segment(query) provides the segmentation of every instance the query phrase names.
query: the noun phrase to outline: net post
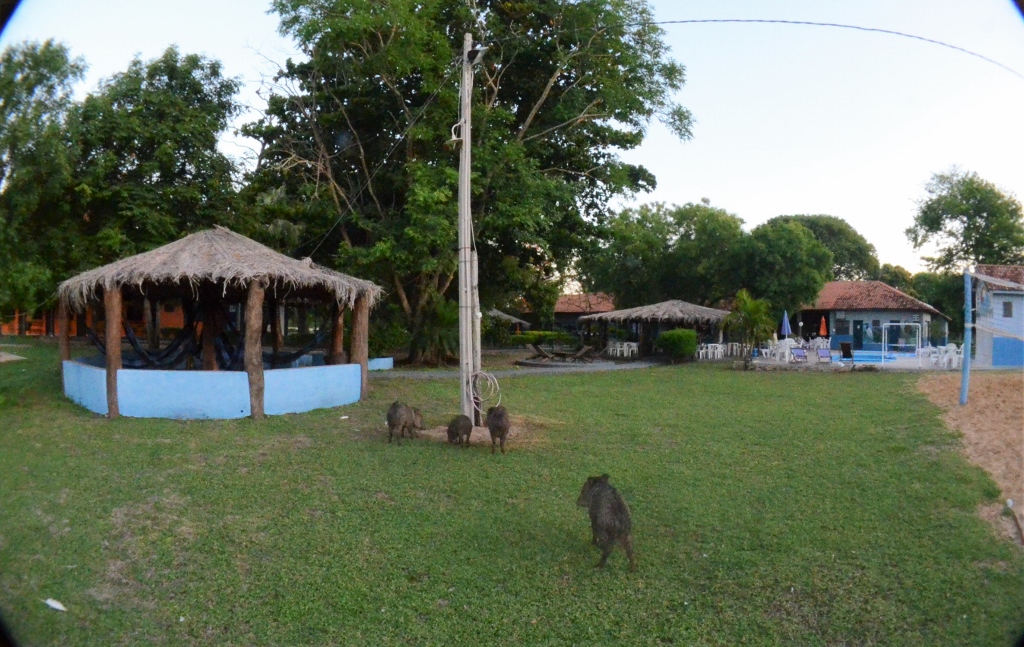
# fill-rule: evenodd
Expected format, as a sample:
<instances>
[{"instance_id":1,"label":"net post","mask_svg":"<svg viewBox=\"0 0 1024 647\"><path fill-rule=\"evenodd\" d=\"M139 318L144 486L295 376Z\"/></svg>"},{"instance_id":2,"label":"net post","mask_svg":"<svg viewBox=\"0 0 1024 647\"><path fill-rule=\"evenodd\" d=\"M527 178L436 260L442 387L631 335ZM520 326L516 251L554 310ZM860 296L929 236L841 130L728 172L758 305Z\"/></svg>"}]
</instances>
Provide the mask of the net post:
<instances>
[{"instance_id":1,"label":"net post","mask_svg":"<svg viewBox=\"0 0 1024 647\"><path fill-rule=\"evenodd\" d=\"M972 334L972 282L970 269L964 271L964 287L965 291L964 314L964 337L962 353L962 368L961 387L959 403L962 406L967 404L969 387Z\"/></svg>"}]
</instances>

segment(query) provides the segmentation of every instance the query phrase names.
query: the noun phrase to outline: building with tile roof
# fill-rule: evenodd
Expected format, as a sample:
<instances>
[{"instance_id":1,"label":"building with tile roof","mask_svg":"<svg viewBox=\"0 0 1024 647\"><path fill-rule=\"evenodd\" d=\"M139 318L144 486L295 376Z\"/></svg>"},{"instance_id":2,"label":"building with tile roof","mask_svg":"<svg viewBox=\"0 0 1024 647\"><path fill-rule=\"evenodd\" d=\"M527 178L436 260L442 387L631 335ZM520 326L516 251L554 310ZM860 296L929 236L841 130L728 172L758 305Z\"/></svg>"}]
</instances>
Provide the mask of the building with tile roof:
<instances>
[{"instance_id":1,"label":"building with tile roof","mask_svg":"<svg viewBox=\"0 0 1024 647\"><path fill-rule=\"evenodd\" d=\"M930 340L933 345L947 344L948 336L947 317L932 306L880 281L834 281L825 284L813 305L803 307L799 319L799 332L806 338L820 335L822 317L833 349L838 349L841 342L850 342L854 350L881 350L883 324L921 324L923 340ZM888 337L891 344L894 333L909 347L913 342L915 326L889 327Z\"/></svg>"},{"instance_id":2,"label":"building with tile roof","mask_svg":"<svg viewBox=\"0 0 1024 647\"><path fill-rule=\"evenodd\" d=\"M981 279L975 281L974 295L976 343L974 360L978 366L1006 367L1024 367L1024 265L978 265L973 273ZM985 281L984 277L995 279L1000 283Z\"/></svg>"}]
</instances>

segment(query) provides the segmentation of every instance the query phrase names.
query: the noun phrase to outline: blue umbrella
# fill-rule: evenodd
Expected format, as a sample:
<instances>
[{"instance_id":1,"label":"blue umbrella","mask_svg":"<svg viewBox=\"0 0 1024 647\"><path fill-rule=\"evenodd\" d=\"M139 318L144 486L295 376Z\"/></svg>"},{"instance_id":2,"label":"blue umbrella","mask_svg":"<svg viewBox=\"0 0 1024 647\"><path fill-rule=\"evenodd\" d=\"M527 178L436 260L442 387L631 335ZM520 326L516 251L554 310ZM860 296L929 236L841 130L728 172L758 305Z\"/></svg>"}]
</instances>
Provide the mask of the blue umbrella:
<instances>
[{"instance_id":1,"label":"blue umbrella","mask_svg":"<svg viewBox=\"0 0 1024 647\"><path fill-rule=\"evenodd\" d=\"M784 311L784 314L782 322L782 326L781 331L783 336L787 336L792 334L790 323L788 317L788 311Z\"/></svg>"}]
</instances>

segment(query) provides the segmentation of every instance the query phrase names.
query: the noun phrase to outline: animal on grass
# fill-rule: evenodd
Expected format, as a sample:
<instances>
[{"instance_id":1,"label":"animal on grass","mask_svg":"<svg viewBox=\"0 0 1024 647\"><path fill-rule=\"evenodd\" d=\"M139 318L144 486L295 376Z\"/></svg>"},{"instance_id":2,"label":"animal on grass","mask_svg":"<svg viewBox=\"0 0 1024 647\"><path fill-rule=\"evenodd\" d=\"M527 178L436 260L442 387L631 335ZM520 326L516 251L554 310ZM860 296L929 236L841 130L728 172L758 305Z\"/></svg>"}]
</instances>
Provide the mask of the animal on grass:
<instances>
[{"instance_id":1,"label":"animal on grass","mask_svg":"<svg viewBox=\"0 0 1024 647\"><path fill-rule=\"evenodd\" d=\"M421 412L417 409L401 403L400 401L395 401L388 410L386 421L388 428L388 443L392 441L393 436L397 435L399 445L403 436L408 432L410 438L414 438L418 435L414 432L424 429Z\"/></svg>"},{"instance_id":2,"label":"animal on grass","mask_svg":"<svg viewBox=\"0 0 1024 647\"><path fill-rule=\"evenodd\" d=\"M462 445L464 440L465 446L469 448L471 432L473 428L473 424L470 418L463 414L461 414L452 419L447 429L448 443Z\"/></svg>"},{"instance_id":3,"label":"animal on grass","mask_svg":"<svg viewBox=\"0 0 1024 647\"><path fill-rule=\"evenodd\" d=\"M590 516L592 533L592 543L602 550L602 556L596 567L600 568L604 567L616 543L621 544L626 553L632 571L636 571L636 564L633 552L631 533L632 521L629 507L625 500L609 482L609 474L587 478L577 501L578 506L587 508Z\"/></svg>"},{"instance_id":4,"label":"animal on grass","mask_svg":"<svg viewBox=\"0 0 1024 647\"><path fill-rule=\"evenodd\" d=\"M490 432L492 443L492 454L495 454L495 445L500 442L501 453L505 454L505 443L510 427L510 422L507 410L502 406L499 405L488 409L486 419L486 425Z\"/></svg>"}]
</instances>

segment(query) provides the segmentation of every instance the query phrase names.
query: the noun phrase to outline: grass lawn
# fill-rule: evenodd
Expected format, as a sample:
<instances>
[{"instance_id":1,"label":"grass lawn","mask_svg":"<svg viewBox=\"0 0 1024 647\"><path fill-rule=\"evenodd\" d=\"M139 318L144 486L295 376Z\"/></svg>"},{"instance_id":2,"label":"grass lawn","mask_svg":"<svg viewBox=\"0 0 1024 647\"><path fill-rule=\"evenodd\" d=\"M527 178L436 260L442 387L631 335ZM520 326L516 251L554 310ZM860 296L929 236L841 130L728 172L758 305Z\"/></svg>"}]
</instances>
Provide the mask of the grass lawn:
<instances>
[{"instance_id":1,"label":"grass lawn","mask_svg":"<svg viewBox=\"0 0 1024 647\"><path fill-rule=\"evenodd\" d=\"M422 407L429 426L448 423L458 398L456 380L379 380L359 405L253 422L106 421L63 399L54 345L8 349L29 359L0 365L0 611L24 644L510 645L788 644L1001 645L1024 627L1024 553L995 534L973 511L999 493L990 478L959 455L935 408L913 388L914 376L887 374L745 373L694 365L620 372L504 379L504 401L513 415L525 416L534 434L503 456L419 440L392 447L384 441L384 411L396 397ZM606 472L632 506L639 571L631 574L618 548L605 571L598 571L586 511L574 505L584 478ZM69 608L62 614L42 604L53 597Z\"/></svg>"}]
</instances>

